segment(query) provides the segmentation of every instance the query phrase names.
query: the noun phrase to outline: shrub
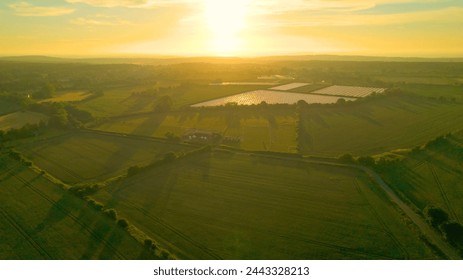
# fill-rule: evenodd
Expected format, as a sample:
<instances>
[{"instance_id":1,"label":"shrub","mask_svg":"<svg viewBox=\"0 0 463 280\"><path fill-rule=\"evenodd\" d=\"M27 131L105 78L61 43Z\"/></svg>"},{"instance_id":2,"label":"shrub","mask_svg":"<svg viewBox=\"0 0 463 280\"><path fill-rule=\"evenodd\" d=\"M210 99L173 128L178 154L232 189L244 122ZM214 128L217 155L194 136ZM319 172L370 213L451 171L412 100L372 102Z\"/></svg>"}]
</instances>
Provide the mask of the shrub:
<instances>
[{"instance_id":1,"label":"shrub","mask_svg":"<svg viewBox=\"0 0 463 280\"><path fill-rule=\"evenodd\" d=\"M122 218L117 221L117 225L125 229L128 228L129 224L127 220L123 218Z\"/></svg>"},{"instance_id":2,"label":"shrub","mask_svg":"<svg viewBox=\"0 0 463 280\"><path fill-rule=\"evenodd\" d=\"M104 205L92 199L89 199L88 202L89 205L96 210L101 211L103 209Z\"/></svg>"},{"instance_id":3,"label":"shrub","mask_svg":"<svg viewBox=\"0 0 463 280\"><path fill-rule=\"evenodd\" d=\"M358 163L359 163L363 165L370 166L374 166L375 164L375 160L370 156L362 156L357 159Z\"/></svg>"},{"instance_id":4,"label":"shrub","mask_svg":"<svg viewBox=\"0 0 463 280\"><path fill-rule=\"evenodd\" d=\"M177 157L174 152L169 152L165 154L163 160L166 162L170 162L174 161Z\"/></svg>"},{"instance_id":5,"label":"shrub","mask_svg":"<svg viewBox=\"0 0 463 280\"><path fill-rule=\"evenodd\" d=\"M447 213L442 209L437 207L430 206L425 209L425 213L428 220L431 225L436 228L439 228L439 226L447 222L448 222L449 217Z\"/></svg>"},{"instance_id":6,"label":"shrub","mask_svg":"<svg viewBox=\"0 0 463 280\"><path fill-rule=\"evenodd\" d=\"M352 155L347 153L348 154L343 154L343 155L339 157L339 161L346 163L354 163L355 161L355 160Z\"/></svg>"},{"instance_id":7,"label":"shrub","mask_svg":"<svg viewBox=\"0 0 463 280\"><path fill-rule=\"evenodd\" d=\"M152 248L153 242L151 239L145 239L144 242L144 246L149 249Z\"/></svg>"},{"instance_id":8,"label":"shrub","mask_svg":"<svg viewBox=\"0 0 463 280\"><path fill-rule=\"evenodd\" d=\"M109 208L111 209L106 209L104 212L107 216L114 220L117 220L117 213L115 209Z\"/></svg>"},{"instance_id":9,"label":"shrub","mask_svg":"<svg viewBox=\"0 0 463 280\"><path fill-rule=\"evenodd\" d=\"M140 171L140 167L136 165L129 167L127 171L127 177L131 177L139 173Z\"/></svg>"},{"instance_id":10,"label":"shrub","mask_svg":"<svg viewBox=\"0 0 463 280\"><path fill-rule=\"evenodd\" d=\"M171 254L167 251L163 249L161 250L160 251L160 257L161 259L165 259L165 260L169 259L170 255Z\"/></svg>"},{"instance_id":11,"label":"shrub","mask_svg":"<svg viewBox=\"0 0 463 280\"><path fill-rule=\"evenodd\" d=\"M441 225L441 229L445 237L451 244L459 246L463 246L463 226L460 224L456 222L451 222L449 223L445 223Z\"/></svg>"}]
</instances>

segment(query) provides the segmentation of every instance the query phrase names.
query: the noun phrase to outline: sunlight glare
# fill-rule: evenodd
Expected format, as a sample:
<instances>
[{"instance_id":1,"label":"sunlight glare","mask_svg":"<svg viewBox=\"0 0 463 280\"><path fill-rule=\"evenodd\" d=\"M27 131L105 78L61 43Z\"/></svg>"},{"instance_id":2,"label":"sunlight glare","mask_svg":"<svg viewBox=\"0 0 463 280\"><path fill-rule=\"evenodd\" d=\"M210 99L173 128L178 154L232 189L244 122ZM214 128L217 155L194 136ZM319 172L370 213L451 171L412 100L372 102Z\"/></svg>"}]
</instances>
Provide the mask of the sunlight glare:
<instances>
[{"instance_id":1,"label":"sunlight glare","mask_svg":"<svg viewBox=\"0 0 463 280\"><path fill-rule=\"evenodd\" d=\"M246 28L246 18L248 11L248 4L249 0L224 0L205 0L204 5L204 10L206 22L211 34L210 50L216 54L226 56L238 53L242 47L243 41L239 33Z\"/></svg>"}]
</instances>

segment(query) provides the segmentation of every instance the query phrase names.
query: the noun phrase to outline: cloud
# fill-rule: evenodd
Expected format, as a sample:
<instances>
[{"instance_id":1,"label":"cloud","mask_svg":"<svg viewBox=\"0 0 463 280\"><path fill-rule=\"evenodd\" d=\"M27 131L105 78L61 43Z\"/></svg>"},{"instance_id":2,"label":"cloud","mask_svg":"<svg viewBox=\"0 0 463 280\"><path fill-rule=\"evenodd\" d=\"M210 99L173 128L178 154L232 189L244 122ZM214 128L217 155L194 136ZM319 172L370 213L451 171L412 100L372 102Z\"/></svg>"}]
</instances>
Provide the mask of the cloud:
<instances>
[{"instance_id":1,"label":"cloud","mask_svg":"<svg viewBox=\"0 0 463 280\"><path fill-rule=\"evenodd\" d=\"M133 24L128 21L119 19L119 18L113 16L101 15L99 14L92 17L81 17L73 19L69 22L76 25L97 26L114 26L129 25Z\"/></svg>"},{"instance_id":2,"label":"cloud","mask_svg":"<svg viewBox=\"0 0 463 280\"><path fill-rule=\"evenodd\" d=\"M71 8L61 7L55 7L35 6L26 2L20 2L9 5L10 8L15 11L16 15L21 16L26 16L33 17L31 16L39 17L56 16L60 16L73 13L75 10Z\"/></svg>"},{"instance_id":3,"label":"cloud","mask_svg":"<svg viewBox=\"0 0 463 280\"><path fill-rule=\"evenodd\" d=\"M128 7L132 8L139 7L147 7L152 5L154 1L150 0L65 0L69 3L81 3L93 6L100 7Z\"/></svg>"},{"instance_id":4,"label":"cloud","mask_svg":"<svg viewBox=\"0 0 463 280\"><path fill-rule=\"evenodd\" d=\"M450 22L454 21L463 22L463 8L458 8L454 7L431 11L424 11L404 13L373 15L349 14L340 15L336 13L312 15L306 11L296 11L278 14L271 17L271 24L275 26L304 26L308 27L313 26L363 26L382 25L387 26L423 22Z\"/></svg>"}]
</instances>

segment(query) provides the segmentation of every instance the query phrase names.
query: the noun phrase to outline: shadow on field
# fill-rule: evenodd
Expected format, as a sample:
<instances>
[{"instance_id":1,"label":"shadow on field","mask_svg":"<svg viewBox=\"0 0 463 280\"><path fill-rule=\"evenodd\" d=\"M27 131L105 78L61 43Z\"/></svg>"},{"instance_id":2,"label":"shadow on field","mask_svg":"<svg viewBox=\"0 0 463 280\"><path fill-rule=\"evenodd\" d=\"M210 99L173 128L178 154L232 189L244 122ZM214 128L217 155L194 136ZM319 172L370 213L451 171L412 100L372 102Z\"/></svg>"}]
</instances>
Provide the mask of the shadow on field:
<instances>
[{"instance_id":1,"label":"shadow on field","mask_svg":"<svg viewBox=\"0 0 463 280\"><path fill-rule=\"evenodd\" d=\"M107 218L101 215L91 229L94 234L90 238L84 252L80 258L80 259L84 260L93 259L103 258L110 259L114 256L115 252L101 241L107 239L108 237L114 229L114 225L108 222ZM115 247L116 244L110 244ZM97 253L101 250L100 254Z\"/></svg>"},{"instance_id":2,"label":"shadow on field","mask_svg":"<svg viewBox=\"0 0 463 280\"><path fill-rule=\"evenodd\" d=\"M124 102L128 103L128 102L132 101L132 103L125 111L126 114L133 113L137 113L141 111L145 108L151 105L155 102L156 97L144 97L146 96L133 97L131 96L120 102Z\"/></svg>"},{"instance_id":3,"label":"shadow on field","mask_svg":"<svg viewBox=\"0 0 463 280\"><path fill-rule=\"evenodd\" d=\"M329 128L330 126L324 119L319 112L317 112L313 111L313 112L302 113L303 117L300 117L303 119L302 122L305 123L309 121L313 121L314 123L319 125L325 128Z\"/></svg>"},{"instance_id":4,"label":"shadow on field","mask_svg":"<svg viewBox=\"0 0 463 280\"><path fill-rule=\"evenodd\" d=\"M114 259L115 252L114 250L120 247L121 244L124 239L127 238L128 234L124 231L117 227L113 227L112 231L108 234L105 241L111 245L111 247L107 246L104 246L98 257L98 259Z\"/></svg>"},{"instance_id":5,"label":"shadow on field","mask_svg":"<svg viewBox=\"0 0 463 280\"><path fill-rule=\"evenodd\" d=\"M52 226L66 218L68 215L67 207L74 204L75 198L71 194L65 193L62 197L52 205L48 212L46 216L36 227L33 232L38 233L45 229L47 227L52 227Z\"/></svg>"},{"instance_id":6,"label":"shadow on field","mask_svg":"<svg viewBox=\"0 0 463 280\"><path fill-rule=\"evenodd\" d=\"M167 115L167 113L155 113L148 115L148 118L142 123L132 131L132 134L138 135L151 136L159 127L165 119Z\"/></svg>"},{"instance_id":7,"label":"shadow on field","mask_svg":"<svg viewBox=\"0 0 463 280\"><path fill-rule=\"evenodd\" d=\"M132 145L128 146L122 143L121 143L118 150L114 152L108 160L102 165L106 168L103 173L111 173L119 169L127 163L140 148L136 145ZM151 136L157 129L164 120L167 114L161 113L157 114L150 115L148 119L135 129L132 133L136 135L142 135Z\"/></svg>"},{"instance_id":8,"label":"shadow on field","mask_svg":"<svg viewBox=\"0 0 463 280\"><path fill-rule=\"evenodd\" d=\"M1 176L5 175L6 174L6 176L2 177L0 177L0 182L6 181L13 177L17 174L21 172L27 168L22 165L17 165L17 167L13 167L12 169L6 171L6 172L3 169L2 172L0 175Z\"/></svg>"}]
</instances>

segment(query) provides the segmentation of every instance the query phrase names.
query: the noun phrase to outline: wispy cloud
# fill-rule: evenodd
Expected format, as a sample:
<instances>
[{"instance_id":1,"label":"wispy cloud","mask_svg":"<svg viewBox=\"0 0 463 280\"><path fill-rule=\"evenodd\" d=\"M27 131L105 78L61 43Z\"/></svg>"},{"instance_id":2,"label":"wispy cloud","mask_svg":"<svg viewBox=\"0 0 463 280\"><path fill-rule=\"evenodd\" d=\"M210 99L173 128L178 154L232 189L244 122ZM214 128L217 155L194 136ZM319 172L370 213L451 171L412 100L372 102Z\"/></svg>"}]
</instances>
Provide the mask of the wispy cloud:
<instances>
[{"instance_id":1,"label":"wispy cloud","mask_svg":"<svg viewBox=\"0 0 463 280\"><path fill-rule=\"evenodd\" d=\"M69 22L76 25L97 26L115 26L128 25L132 25L132 23L128 21L120 19L114 16L111 16L98 14L91 17L81 17L73 19Z\"/></svg>"},{"instance_id":2,"label":"wispy cloud","mask_svg":"<svg viewBox=\"0 0 463 280\"><path fill-rule=\"evenodd\" d=\"M154 1L150 0L65 0L69 3L81 3L97 7L124 7L135 8L148 7L152 5Z\"/></svg>"},{"instance_id":3,"label":"wispy cloud","mask_svg":"<svg viewBox=\"0 0 463 280\"><path fill-rule=\"evenodd\" d=\"M14 3L8 6L13 10L14 10L15 14L19 16L37 17L60 16L73 13L75 10L71 8L63 7L35 6L26 2L21 2L17 3Z\"/></svg>"},{"instance_id":4,"label":"wispy cloud","mask_svg":"<svg viewBox=\"0 0 463 280\"><path fill-rule=\"evenodd\" d=\"M345 14L341 16L335 13L331 14L308 14L307 11L295 11L277 14L270 17L271 23L267 23L276 26L327 26L360 26L383 25L397 25L410 23L431 22L445 22L454 21L463 22L463 8L454 7L431 11L424 11L403 13L372 15L350 14Z\"/></svg>"}]
</instances>

